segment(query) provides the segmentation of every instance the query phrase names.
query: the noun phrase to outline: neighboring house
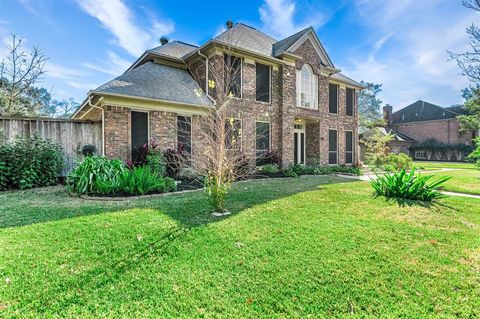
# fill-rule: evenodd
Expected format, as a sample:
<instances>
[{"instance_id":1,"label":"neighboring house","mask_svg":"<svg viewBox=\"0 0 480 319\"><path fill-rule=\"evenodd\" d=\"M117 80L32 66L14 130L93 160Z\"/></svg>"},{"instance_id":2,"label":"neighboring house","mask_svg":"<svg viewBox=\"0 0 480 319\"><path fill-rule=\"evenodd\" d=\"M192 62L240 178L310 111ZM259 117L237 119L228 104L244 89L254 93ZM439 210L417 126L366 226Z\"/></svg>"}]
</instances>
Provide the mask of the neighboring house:
<instances>
[{"instance_id":1,"label":"neighboring house","mask_svg":"<svg viewBox=\"0 0 480 319\"><path fill-rule=\"evenodd\" d=\"M104 156L129 159L138 147L150 139L155 139L166 149L186 145L194 160L201 152L195 142L198 138L195 133L196 117L207 108L215 107L216 91L209 87L210 74L217 65L216 61L223 60L227 47L231 47L241 75L235 90L235 98L229 106L232 116L238 121L242 131L241 139L243 151L253 164L257 155L270 151L279 153L283 167L295 163L348 164L358 164L358 124L357 97L362 85L344 75L336 68L311 27L279 41L266 34L246 25L238 23L234 25L230 22L226 31L199 47L178 41L169 42L163 41L162 45L145 52L124 74L88 93L88 97L73 117L77 119L102 119L104 136ZM255 135L260 131L265 133L260 136Z\"/></svg>"},{"instance_id":2,"label":"neighboring house","mask_svg":"<svg viewBox=\"0 0 480 319\"><path fill-rule=\"evenodd\" d=\"M464 154L461 154L461 149L466 150L467 146L471 146L476 135L475 132L461 133L457 116L464 114L464 110L460 107L443 107L420 100L393 113L391 105L386 105L383 110L385 120L387 124L386 130L392 132L394 138L390 146L391 151L395 153L402 152L411 155L414 159L431 160L463 160ZM455 147L459 149L458 153L451 152ZM449 148L450 152L446 152Z\"/></svg>"}]
</instances>

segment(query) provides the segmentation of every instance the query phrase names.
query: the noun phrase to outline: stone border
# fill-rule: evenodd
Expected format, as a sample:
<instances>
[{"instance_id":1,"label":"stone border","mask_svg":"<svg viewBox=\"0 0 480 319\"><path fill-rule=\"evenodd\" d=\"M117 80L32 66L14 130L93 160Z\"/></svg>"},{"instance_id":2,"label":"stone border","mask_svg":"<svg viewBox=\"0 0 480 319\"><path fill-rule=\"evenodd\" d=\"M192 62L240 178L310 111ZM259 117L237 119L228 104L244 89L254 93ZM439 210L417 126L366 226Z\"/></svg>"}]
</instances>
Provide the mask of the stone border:
<instances>
[{"instance_id":1,"label":"stone border","mask_svg":"<svg viewBox=\"0 0 480 319\"><path fill-rule=\"evenodd\" d=\"M186 190L173 192L153 194L147 195L134 196L120 197L112 197L102 196L104 197L96 196L80 195L69 193L70 196L80 198L85 200L100 201L110 201L115 202L115 201L119 202L133 200L151 199L172 196L177 196L202 190L205 188L198 188L200 189Z\"/></svg>"}]
</instances>

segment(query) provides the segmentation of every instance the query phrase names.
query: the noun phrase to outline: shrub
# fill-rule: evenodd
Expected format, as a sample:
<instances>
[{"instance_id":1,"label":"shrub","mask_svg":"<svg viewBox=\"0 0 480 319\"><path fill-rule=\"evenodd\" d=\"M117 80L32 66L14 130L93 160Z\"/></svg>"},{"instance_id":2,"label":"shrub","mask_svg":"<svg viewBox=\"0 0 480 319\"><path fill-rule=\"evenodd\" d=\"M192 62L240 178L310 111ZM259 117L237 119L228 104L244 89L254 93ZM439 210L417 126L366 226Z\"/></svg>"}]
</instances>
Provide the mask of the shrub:
<instances>
[{"instance_id":1,"label":"shrub","mask_svg":"<svg viewBox=\"0 0 480 319\"><path fill-rule=\"evenodd\" d=\"M103 194L109 194L114 192L118 189L121 176L127 172L127 168L122 161L115 159L108 159L104 157L95 155L87 157L67 175L67 186L70 190L80 194L98 193Z\"/></svg>"},{"instance_id":2,"label":"shrub","mask_svg":"<svg viewBox=\"0 0 480 319\"><path fill-rule=\"evenodd\" d=\"M260 168L260 172L266 174L275 174L279 172L280 170L278 164L266 164Z\"/></svg>"},{"instance_id":3,"label":"shrub","mask_svg":"<svg viewBox=\"0 0 480 319\"><path fill-rule=\"evenodd\" d=\"M225 181L220 177L219 177L212 174L205 177L205 181L204 183L207 196L210 205L214 210L216 212L223 212L225 209L225 200L232 181Z\"/></svg>"},{"instance_id":4,"label":"shrub","mask_svg":"<svg viewBox=\"0 0 480 319\"><path fill-rule=\"evenodd\" d=\"M386 163L384 167L387 171L394 170L411 169L412 165L412 158L407 155L403 153L397 154L392 154L394 153L387 155Z\"/></svg>"},{"instance_id":5,"label":"shrub","mask_svg":"<svg viewBox=\"0 0 480 319\"><path fill-rule=\"evenodd\" d=\"M291 167L287 169L285 169L281 172L285 175L283 176L290 177L297 177L298 175L295 171L295 169L294 171Z\"/></svg>"},{"instance_id":6,"label":"shrub","mask_svg":"<svg viewBox=\"0 0 480 319\"><path fill-rule=\"evenodd\" d=\"M379 176L370 182L377 195L384 196L388 198L396 198L412 200L430 201L444 196L439 191L439 187L452 177L444 177L440 178L435 181L430 181L433 175L415 175L415 168L409 173L404 169L391 174L386 174L383 176Z\"/></svg>"},{"instance_id":7,"label":"shrub","mask_svg":"<svg viewBox=\"0 0 480 319\"><path fill-rule=\"evenodd\" d=\"M62 149L60 145L34 135L31 137L18 137L11 143L3 139L0 143L0 190L13 189L25 189L34 187L54 185L63 166Z\"/></svg>"},{"instance_id":8,"label":"shrub","mask_svg":"<svg viewBox=\"0 0 480 319\"><path fill-rule=\"evenodd\" d=\"M475 138L475 142L476 148L468 155L467 160L474 163L476 166L480 168L480 137Z\"/></svg>"},{"instance_id":9,"label":"shrub","mask_svg":"<svg viewBox=\"0 0 480 319\"><path fill-rule=\"evenodd\" d=\"M148 166L144 166L142 167L137 167L120 175L118 186L120 191L126 194L131 195L138 195L136 194L144 195L150 193L159 191L163 192L167 192L175 190L176 188L174 180L170 178L165 178L152 171Z\"/></svg>"},{"instance_id":10,"label":"shrub","mask_svg":"<svg viewBox=\"0 0 480 319\"><path fill-rule=\"evenodd\" d=\"M158 150L152 150L147 154L146 159L147 164L153 172L162 177L165 175L166 169L165 157L161 151L157 149Z\"/></svg>"},{"instance_id":11,"label":"shrub","mask_svg":"<svg viewBox=\"0 0 480 319\"><path fill-rule=\"evenodd\" d=\"M308 175L326 175L330 174L341 173L355 175L361 175L361 171L360 168L352 166L343 166L339 165L331 166L312 166L296 164L293 164L290 168L284 171L284 175L287 171L289 175L285 175L291 177L291 176Z\"/></svg>"}]
</instances>

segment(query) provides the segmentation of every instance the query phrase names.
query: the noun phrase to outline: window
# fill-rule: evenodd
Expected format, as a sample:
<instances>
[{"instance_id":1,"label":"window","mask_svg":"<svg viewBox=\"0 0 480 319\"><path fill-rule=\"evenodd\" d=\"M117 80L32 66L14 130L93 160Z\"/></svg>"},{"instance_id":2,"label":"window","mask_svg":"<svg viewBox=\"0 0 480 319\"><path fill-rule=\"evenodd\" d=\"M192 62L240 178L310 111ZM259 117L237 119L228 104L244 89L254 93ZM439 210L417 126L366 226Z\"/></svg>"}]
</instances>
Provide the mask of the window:
<instances>
[{"instance_id":1,"label":"window","mask_svg":"<svg viewBox=\"0 0 480 319\"><path fill-rule=\"evenodd\" d=\"M338 85L329 83L329 112L332 113L338 113Z\"/></svg>"},{"instance_id":2,"label":"window","mask_svg":"<svg viewBox=\"0 0 480 319\"><path fill-rule=\"evenodd\" d=\"M257 63L256 66L256 101L265 102L270 103L271 99L271 85L270 66L262 64Z\"/></svg>"},{"instance_id":3,"label":"window","mask_svg":"<svg viewBox=\"0 0 480 319\"><path fill-rule=\"evenodd\" d=\"M329 156L328 163L331 164L337 164L338 162L337 158L338 156L338 151L337 134L337 130L329 130Z\"/></svg>"},{"instance_id":4,"label":"window","mask_svg":"<svg viewBox=\"0 0 480 319\"><path fill-rule=\"evenodd\" d=\"M177 150L182 151L186 153L191 155L192 146L191 129L191 118L186 116L177 116Z\"/></svg>"},{"instance_id":5,"label":"window","mask_svg":"<svg viewBox=\"0 0 480 319\"><path fill-rule=\"evenodd\" d=\"M262 159L270 150L270 123L264 122L256 122L256 155L257 165Z\"/></svg>"},{"instance_id":6,"label":"window","mask_svg":"<svg viewBox=\"0 0 480 319\"><path fill-rule=\"evenodd\" d=\"M348 164L353 164L353 132L351 131L346 131L345 134L345 163Z\"/></svg>"},{"instance_id":7,"label":"window","mask_svg":"<svg viewBox=\"0 0 480 319\"><path fill-rule=\"evenodd\" d=\"M349 116L353 116L354 114L354 103L355 91L352 89L351 88L347 88L346 91L346 115Z\"/></svg>"},{"instance_id":8,"label":"window","mask_svg":"<svg viewBox=\"0 0 480 319\"><path fill-rule=\"evenodd\" d=\"M224 55L225 77L225 86L226 94L230 96L241 98L242 92L242 62L241 58L236 57L229 55Z\"/></svg>"},{"instance_id":9,"label":"window","mask_svg":"<svg viewBox=\"0 0 480 319\"><path fill-rule=\"evenodd\" d=\"M418 159L425 159L427 158L426 153L425 151L415 151L415 158Z\"/></svg>"},{"instance_id":10,"label":"window","mask_svg":"<svg viewBox=\"0 0 480 319\"><path fill-rule=\"evenodd\" d=\"M241 120L239 119L229 118L231 119L227 119L227 121L225 124L225 139L226 148L229 149L237 150L241 150L241 146L242 130Z\"/></svg>"},{"instance_id":11,"label":"window","mask_svg":"<svg viewBox=\"0 0 480 319\"><path fill-rule=\"evenodd\" d=\"M306 64L304 64L301 70L296 70L296 81L297 86L296 90L297 96L297 106L302 107L313 109L318 109L318 80L317 76L313 73L312 69Z\"/></svg>"}]
</instances>

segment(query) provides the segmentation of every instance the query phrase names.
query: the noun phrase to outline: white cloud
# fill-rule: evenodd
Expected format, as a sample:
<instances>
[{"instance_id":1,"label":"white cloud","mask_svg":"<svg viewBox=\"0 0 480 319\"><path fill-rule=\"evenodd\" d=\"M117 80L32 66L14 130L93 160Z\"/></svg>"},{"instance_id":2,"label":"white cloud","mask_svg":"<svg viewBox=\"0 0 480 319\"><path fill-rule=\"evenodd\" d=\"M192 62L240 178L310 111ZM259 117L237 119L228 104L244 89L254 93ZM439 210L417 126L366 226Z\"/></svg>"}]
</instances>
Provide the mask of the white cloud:
<instances>
[{"instance_id":1,"label":"white cloud","mask_svg":"<svg viewBox=\"0 0 480 319\"><path fill-rule=\"evenodd\" d=\"M99 64L95 63L88 62L82 63L82 66L92 70L104 73L110 75L114 76L118 76L127 70L133 62L124 59L112 51L107 51L107 59Z\"/></svg>"},{"instance_id":2,"label":"white cloud","mask_svg":"<svg viewBox=\"0 0 480 319\"><path fill-rule=\"evenodd\" d=\"M45 66L47 76L58 79L67 80L71 80L76 79L85 75L87 75L82 71L77 69L71 68L70 68L57 64L48 61Z\"/></svg>"},{"instance_id":3,"label":"white cloud","mask_svg":"<svg viewBox=\"0 0 480 319\"><path fill-rule=\"evenodd\" d=\"M369 82L383 83L383 91L380 96L384 102L392 104L397 109L405 106L419 99L446 106L461 102L460 90L469 84L466 78L459 75L460 71L454 61L449 61L447 51L463 52L468 47L468 39L465 33L465 29L470 23L478 21L474 12L461 9L461 3L432 0L412 1L414 0L393 1L361 0L356 7L361 23L370 31L369 44L371 48L367 55L363 46L361 52L353 53L350 63L342 67L346 73L357 79L362 79Z\"/></svg>"},{"instance_id":4,"label":"white cloud","mask_svg":"<svg viewBox=\"0 0 480 319\"><path fill-rule=\"evenodd\" d=\"M260 18L263 25L263 29L266 33L274 35L280 38L284 38L293 34L309 26L319 27L328 21L332 14L324 6L322 11L318 10L318 8L308 8L308 14L302 14L301 17L302 17L301 21L295 22L296 2L292 0L264 0L264 2L259 9Z\"/></svg>"},{"instance_id":5,"label":"white cloud","mask_svg":"<svg viewBox=\"0 0 480 319\"><path fill-rule=\"evenodd\" d=\"M103 27L111 32L115 37L116 43L132 55L137 56L155 44L160 36L173 32L174 28L173 22L169 21L159 21L152 15L150 15L150 25L145 29L136 23L134 14L127 6L123 0L76 0L79 5L86 13L99 20Z\"/></svg>"},{"instance_id":6,"label":"white cloud","mask_svg":"<svg viewBox=\"0 0 480 319\"><path fill-rule=\"evenodd\" d=\"M99 86L99 85L91 83L87 83L75 81L66 81L67 84L72 87L80 90L87 91L92 90Z\"/></svg>"}]
</instances>

